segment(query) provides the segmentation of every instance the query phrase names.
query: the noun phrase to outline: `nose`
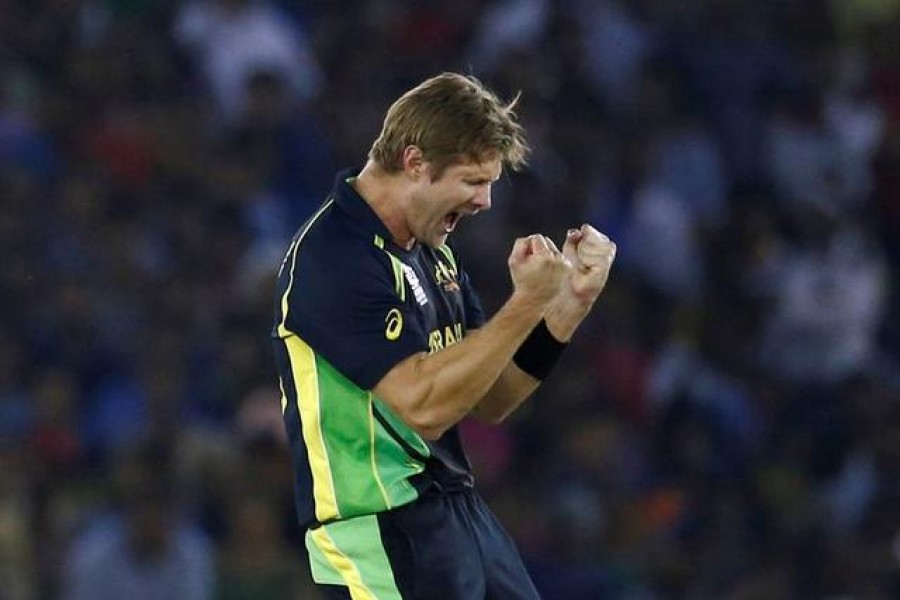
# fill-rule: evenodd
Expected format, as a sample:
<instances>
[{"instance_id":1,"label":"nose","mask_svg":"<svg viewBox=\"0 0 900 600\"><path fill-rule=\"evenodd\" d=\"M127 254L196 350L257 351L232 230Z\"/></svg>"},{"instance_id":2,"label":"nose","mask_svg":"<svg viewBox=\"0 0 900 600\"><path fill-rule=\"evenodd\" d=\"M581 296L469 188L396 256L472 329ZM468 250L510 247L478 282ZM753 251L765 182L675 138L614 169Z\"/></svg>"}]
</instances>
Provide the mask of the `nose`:
<instances>
[{"instance_id":1,"label":"nose","mask_svg":"<svg viewBox=\"0 0 900 600\"><path fill-rule=\"evenodd\" d=\"M471 202L475 213L488 210L491 208L491 189L489 184L479 189L478 193L473 198Z\"/></svg>"}]
</instances>

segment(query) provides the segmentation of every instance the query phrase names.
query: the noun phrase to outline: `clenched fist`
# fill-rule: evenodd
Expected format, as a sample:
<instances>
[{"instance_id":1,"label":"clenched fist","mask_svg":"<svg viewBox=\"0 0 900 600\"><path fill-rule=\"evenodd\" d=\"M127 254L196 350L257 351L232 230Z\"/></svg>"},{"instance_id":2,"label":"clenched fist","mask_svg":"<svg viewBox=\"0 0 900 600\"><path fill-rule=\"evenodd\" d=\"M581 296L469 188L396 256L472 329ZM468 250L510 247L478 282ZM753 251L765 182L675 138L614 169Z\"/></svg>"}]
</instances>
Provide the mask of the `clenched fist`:
<instances>
[{"instance_id":1,"label":"clenched fist","mask_svg":"<svg viewBox=\"0 0 900 600\"><path fill-rule=\"evenodd\" d=\"M586 302L593 302L599 295L605 286L616 252L616 245L607 237L589 224L583 224L580 229L570 229L567 234L562 253L574 266L569 280L571 293L579 300Z\"/></svg>"},{"instance_id":2,"label":"clenched fist","mask_svg":"<svg viewBox=\"0 0 900 600\"><path fill-rule=\"evenodd\" d=\"M524 238L517 239L508 260L508 265L516 292L524 294L530 298L537 304L548 304L557 296L572 271L572 262L560 252L550 239L540 234L535 234Z\"/></svg>"}]
</instances>

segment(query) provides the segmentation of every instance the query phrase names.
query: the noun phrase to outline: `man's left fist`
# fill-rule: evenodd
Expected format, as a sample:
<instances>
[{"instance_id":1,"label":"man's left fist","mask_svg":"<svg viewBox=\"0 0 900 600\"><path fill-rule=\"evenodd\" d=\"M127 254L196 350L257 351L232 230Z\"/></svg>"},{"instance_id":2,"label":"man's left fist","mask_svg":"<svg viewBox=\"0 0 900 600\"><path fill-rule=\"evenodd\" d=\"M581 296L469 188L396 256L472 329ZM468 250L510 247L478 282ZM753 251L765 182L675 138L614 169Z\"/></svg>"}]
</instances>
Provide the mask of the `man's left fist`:
<instances>
[{"instance_id":1,"label":"man's left fist","mask_svg":"<svg viewBox=\"0 0 900 600\"><path fill-rule=\"evenodd\" d=\"M576 243L578 265L588 269L601 268L609 269L615 257L616 251L616 245L605 235L590 225L584 223L580 230L573 230L580 233L580 239Z\"/></svg>"},{"instance_id":2,"label":"man's left fist","mask_svg":"<svg viewBox=\"0 0 900 600\"><path fill-rule=\"evenodd\" d=\"M602 291L605 285L616 254L616 245L607 236L588 224L583 224L580 229L569 229L563 248L563 255L569 259L574 267L571 277L571 285L572 291L580 300L593 301Z\"/></svg>"}]
</instances>

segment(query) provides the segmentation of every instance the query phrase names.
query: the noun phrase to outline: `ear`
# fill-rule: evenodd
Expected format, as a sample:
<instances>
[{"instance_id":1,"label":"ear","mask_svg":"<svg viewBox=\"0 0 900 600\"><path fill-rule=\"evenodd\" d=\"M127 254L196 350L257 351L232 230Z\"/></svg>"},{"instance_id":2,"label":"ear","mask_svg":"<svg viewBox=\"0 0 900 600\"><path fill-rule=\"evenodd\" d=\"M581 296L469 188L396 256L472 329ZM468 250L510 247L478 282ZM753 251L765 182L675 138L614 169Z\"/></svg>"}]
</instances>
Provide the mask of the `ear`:
<instances>
[{"instance_id":1,"label":"ear","mask_svg":"<svg viewBox=\"0 0 900 600\"><path fill-rule=\"evenodd\" d=\"M427 173L427 165L422 151L418 146L410 145L403 149L402 163L404 172L415 179L417 179Z\"/></svg>"}]
</instances>

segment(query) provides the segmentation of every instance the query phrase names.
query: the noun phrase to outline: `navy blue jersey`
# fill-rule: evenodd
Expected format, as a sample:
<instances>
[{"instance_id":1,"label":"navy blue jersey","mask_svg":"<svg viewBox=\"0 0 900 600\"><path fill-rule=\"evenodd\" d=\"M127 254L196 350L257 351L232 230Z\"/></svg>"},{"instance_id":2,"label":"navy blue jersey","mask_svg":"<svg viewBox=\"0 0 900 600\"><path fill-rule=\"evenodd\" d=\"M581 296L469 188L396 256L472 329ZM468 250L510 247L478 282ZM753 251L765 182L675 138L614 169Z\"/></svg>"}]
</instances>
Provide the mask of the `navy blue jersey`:
<instances>
[{"instance_id":1,"label":"navy blue jersey","mask_svg":"<svg viewBox=\"0 0 900 600\"><path fill-rule=\"evenodd\" d=\"M348 182L357 172L347 171L339 174L331 195L294 237L279 271L273 334L282 395L282 408L293 455L299 517L304 526L384 511L414 501L425 488L458 489L472 486L471 468L461 445L457 428L451 428L435 443L423 439L370 391L393 366L415 353L441 351L484 323L483 311L460 262L449 245L434 249L418 244L410 251L394 245L384 224Z\"/></svg>"}]
</instances>

